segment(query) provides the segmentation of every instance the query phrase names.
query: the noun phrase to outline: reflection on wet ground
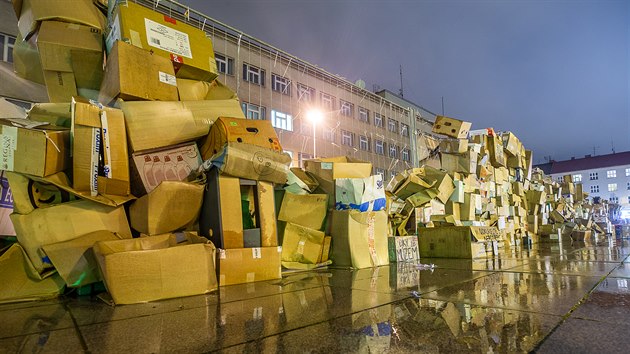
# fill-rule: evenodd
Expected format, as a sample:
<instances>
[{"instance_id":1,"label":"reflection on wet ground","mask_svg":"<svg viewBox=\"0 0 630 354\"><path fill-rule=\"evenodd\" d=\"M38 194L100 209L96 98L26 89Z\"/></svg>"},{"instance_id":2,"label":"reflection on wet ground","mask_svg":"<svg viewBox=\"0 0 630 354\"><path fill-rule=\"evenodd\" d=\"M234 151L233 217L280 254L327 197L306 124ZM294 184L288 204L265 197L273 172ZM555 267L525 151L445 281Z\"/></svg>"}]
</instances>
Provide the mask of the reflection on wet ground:
<instances>
[{"instance_id":1,"label":"reflection on wet ground","mask_svg":"<svg viewBox=\"0 0 630 354\"><path fill-rule=\"evenodd\" d=\"M280 280L225 287L210 295L173 299L143 304L111 307L93 297L70 297L46 302L0 305L0 352L203 352L218 351L238 353L247 352L370 352L450 353L461 352L519 352L626 353L630 344L630 289L630 241L608 239L598 244L542 243L527 247L502 248L499 254L481 259L422 259L420 263L436 265L433 270L419 270L417 264L403 263L383 267L357 270L331 269L286 275Z\"/></svg>"}]
</instances>

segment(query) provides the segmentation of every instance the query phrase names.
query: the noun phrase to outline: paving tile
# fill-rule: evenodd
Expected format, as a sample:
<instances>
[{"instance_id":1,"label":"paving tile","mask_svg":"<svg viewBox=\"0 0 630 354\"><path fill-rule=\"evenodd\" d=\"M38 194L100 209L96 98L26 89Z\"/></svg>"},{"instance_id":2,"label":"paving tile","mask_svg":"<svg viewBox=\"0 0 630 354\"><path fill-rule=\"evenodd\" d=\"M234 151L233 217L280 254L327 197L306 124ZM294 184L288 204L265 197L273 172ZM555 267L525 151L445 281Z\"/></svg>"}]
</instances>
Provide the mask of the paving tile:
<instances>
[{"instance_id":1,"label":"paving tile","mask_svg":"<svg viewBox=\"0 0 630 354\"><path fill-rule=\"evenodd\" d=\"M20 335L24 335L73 327L72 319L62 303L41 306L29 307L15 309L0 312L0 338L12 337Z\"/></svg>"},{"instance_id":2,"label":"paving tile","mask_svg":"<svg viewBox=\"0 0 630 354\"><path fill-rule=\"evenodd\" d=\"M613 324L589 320L570 318L563 323L547 338L542 343L536 352L541 353L550 353L554 354L561 353L577 354L588 353L605 353L609 354L620 353L627 353L630 346L630 326L626 325Z\"/></svg>"},{"instance_id":3,"label":"paving tile","mask_svg":"<svg viewBox=\"0 0 630 354\"><path fill-rule=\"evenodd\" d=\"M617 265L617 263L581 261L571 261L567 260L550 258L551 259L539 260L533 260L522 266L511 268L510 271L517 272L530 272L556 274L577 275L600 276L608 275Z\"/></svg>"},{"instance_id":4,"label":"paving tile","mask_svg":"<svg viewBox=\"0 0 630 354\"><path fill-rule=\"evenodd\" d=\"M625 261L620 264L611 272L610 277L617 277L630 278L630 262Z\"/></svg>"},{"instance_id":5,"label":"paving tile","mask_svg":"<svg viewBox=\"0 0 630 354\"><path fill-rule=\"evenodd\" d=\"M450 269L469 270L499 271L508 270L515 267L524 265L531 261L530 259L506 259L499 257L494 258L459 259L441 258L422 258L420 263L429 264L433 264L438 268Z\"/></svg>"},{"instance_id":6,"label":"paving tile","mask_svg":"<svg viewBox=\"0 0 630 354\"><path fill-rule=\"evenodd\" d=\"M0 339L0 353L77 353L85 351L80 342L79 335L72 327L71 329L66 329L47 331L12 337L8 338Z\"/></svg>"},{"instance_id":7,"label":"paving tile","mask_svg":"<svg viewBox=\"0 0 630 354\"><path fill-rule=\"evenodd\" d=\"M571 317L597 320L603 322L616 324L627 325L630 318L630 289L629 287L630 279L608 277L599 284L589 296L587 300L582 304L572 313Z\"/></svg>"}]
</instances>

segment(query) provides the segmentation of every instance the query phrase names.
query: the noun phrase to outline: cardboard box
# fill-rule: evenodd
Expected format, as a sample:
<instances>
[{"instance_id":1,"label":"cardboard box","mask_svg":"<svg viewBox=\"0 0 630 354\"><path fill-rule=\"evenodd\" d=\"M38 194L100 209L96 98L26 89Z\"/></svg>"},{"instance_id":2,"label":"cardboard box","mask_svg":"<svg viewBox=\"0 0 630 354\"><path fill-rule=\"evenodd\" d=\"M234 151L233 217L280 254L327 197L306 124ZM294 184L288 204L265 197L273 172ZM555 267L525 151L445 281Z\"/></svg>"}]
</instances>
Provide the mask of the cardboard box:
<instances>
[{"instance_id":1,"label":"cardboard box","mask_svg":"<svg viewBox=\"0 0 630 354\"><path fill-rule=\"evenodd\" d=\"M368 211L377 211L386 209L386 198L383 180L383 176L379 174L364 178L340 178L335 180L335 209L339 210L356 209L363 212Z\"/></svg>"},{"instance_id":2,"label":"cardboard box","mask_svg":"<svg viewBox=\"0 0 630 354\"><path fill-rule=\"evenodd\" d=\"M219 80L215 79L211 82L183 79L179 78L177 81L177 88L179 95L179 100L184 101L207 100L222 100L238 98L235 92L233 91Z\"/></svg>"},{"instance_id":3,"label":"cardboard box","mask_svg":"<svg viewBox=\"0 0 630 354\"><path fill-rule=\"evenodd\" d=\"M278 216L278 220L292 223L316 230L321 230L323 229L328 209L327 210L329 196L325 194L320 194L298 195L289 193L285 193Z\"/></svg>"},{"instance_id":4,"label":"cardboard box","mask_svg":"<svg viewBox=\"0 0 630 354\"><path fill-rule=\"evenodd\" d=\"M24 40L22 36L18 33L13 49L13 71L20 77L37 83L43 85L45 84L41 62L37 48L36 42L36 38L32 37L28 40Z\"/></svg>"},{"instance_id":5,"label":"cardboard box","mask_svg":"<svg viewBox=\"0 0 630 354\"><path fill-rule=\"evenodd\" d=\"M266 280L281 279L281 259L282 247L262 247L260 248L219 249L219 285L222 286L247 283Z\"/></svg>"},{"instance_id":6,"label":"cardboard box","mask_svg":"<svg viewBox=\"0 0 630 354\"><path fill-rule=\"evenodd\" d=\"M436 198L440 200L443 204L447 202L454 191L455 188L452 177L445 171L427 167L425 167L426 175L426 179L432 183L434 182L432 189L437 193Z\"/></svg>"},{"instance_id":7,"label":"cardboard box","mask_svg":"<svg viewBox=\"0 0 630 354\"><path fill-rule=\"evenodd\" d=\"M487 253L492 254L494 246L492 242L503 241L503 234L495 227L457 226L451 226L447 227L425 228L419 229L419 241L420 257L453 258L472 258L485 257Z\"/></svg>"},{"instance_id":8,"label":"cardboard box","mask_svg":"<svg viewBox=\"0 0 630 354\"><path fill-rule=\"evenodd\" d=\"M284 232L282 247L282 262L296 262L312 264L316 264L322 256L322 249L325 237L324 232L287 222Z\"/></svg>"},{"instance_id":9,"label":"cardboard box","mask_svg":"<svg viewBox=\"0 0 630 354\"><path fill-rule=\"evenodd\" d=\"M152 191L146 195L136 200L129 208L129 212L130 224L132 228L144 234L151 235L163 234L180 230L193 223L198 218L202 203L203 197L204 185L178 181L163 181Z\"/></svg>"},{"instance_id":10,"label":"cardboard box","mask_svg":"<svg viewBox=\"0 0 630 354\"><path fill-rule=\"evenodd\" d=\"M69 102L78 94L74 74L70 72L50 71L43 71L44 81L49 100L49 101L54 103Z\"/></svg>"},{"instance_id":11,"label":"cardboard box","mask_svg":"<svg viewBox=\"0 0 630 354\"><path fill-rule=\"evenodd\" d=\"M0 254L0 283L4 285L0 287L0 303L7 303L25 301L36 301L54 298L61 294L64 288L64 280L57 274L44 278L41 277L30 261L20 244L14 243L5 252Z\"/></svg>"},{"instance_id":12,"label":"cardboard box","mask_svg":"<svg viewBox=\"0 0 630 354\"><path fill-rule=\"evenodd\" d=\"M218 286L215 271L216 248L207 239L188 233L184 235L169 234L128 240L108 241L101 241L96 243L94 250L104 280L108 291L116 304L125 304L138 303L185 296L204 294L217 290Z\"/></svg>"},{"instance_id":13,"label":"cardboard box","mask_svg":"<svg viewBox=\"0 0 630 354\"><path fill-rule=\"evenodd\" d=\"M250 120L246 119L221 116L214 123L207 138L200 149L204 160L209 158L220 152L223 147L229 143L240 143L253 145L273 150L279 153L283 151L278 139L276 132L270 121L264 120Z\"/></svg>"},{"instance_id":14,"label":"cardboard box","mask_svg":"<svg viewBox=\"0 0 630 354\"><path fill-rule=\"evenodd\" d=\"M244 237L244 229L256 229L260 244L264 247L278 246L274 189L272 183L247 180L217 174L218 170L214 168L207 173L207 183L199 223L201 234L208 237L214 244L223 249L243 248L245 244ZM251 225L244 224L244 217L249 221Z\"/></svg>"},{"instance_id":15,"label":"cardboard box","mask_svg":"<svg viewBox=\"0 0 630 354\"><path fill-rule=\"evenodd\" d=\"M71 240L94 231L107 230L117 233L121 238L132 238L124 208L120 207L116 208L106 206L87 200L81 200L52 206L47 208L36 209L28 215L11 214L11 219L15 228L18 241L24 248L35 268L40 271L51 264L43 257L40 248L46 245Z\"/></svg>"},{"instance_id":16,"label":"cardboard box","mask_svg":"<svg viewBox=\"0 0 630 354\"><path fill-rule=\"evenodd\" d=\"M79 191L90 191L93 196L99 193L126 196L130 191L130 178L125 125L125 119L121 110L97 105L80 98L72 98L73 153L73 188ZM100 173L99 162L101 156L104 166Z\"/></svg>"},{"instance_id":17,"label":"cardboard box","mask_svg":"<svg viewBox=\"0 0 630 354\"><path fill-rule=\"evenodd\" d=\"M99 101L105 104L109 104L118 98L131 101L144 100L178 101L177 84L173 67L169 60L148 51L117 40L108 56L103 80L100 88Z\"/></svg>"},{"instance_id":18,"label":"cardboard box","mask_svg":"<svg viewBox=\"0 0 630 354\"><path fill-rule=\"evenodd\" d=\"M325 158L314 160L309 160L305 161L305 171L310 173L317 181L321 190L327 194L334 196L334 179L341 178L365 178L370 176L372 172L372 163L343 156L341 157ZM329 205L334 203L334 199L329 201Z\"/></svg>"},{"instance_id":19,"label":"cardboard box","mask_svg":"<svg viewBox=\"0 0 630 354\"><path fill-rule=\"evenodd\" d=\"M439 146L440 148L440 152L444 153L455 154L462 154L468 151L468 139L446 139L441 141Z\"/></svg>"},{"instance_id":20,"label":"cardboard box","mask_svg":"<svg viewBox=\"0 0 630 354\"><path fill-rule=\"evenodd\" d=\"M14 210L14 203L12 194L7 177L6 178L3 172L0 178L0 236L15 236L15 231L12 223L9 216ZM12 174L9 171L8 174Z\"/></svg>"},{"instance_id":21,"label":"cardboard box","mask_svg":"<svg viewBox=\"0 0 630 354\"><path fill-rule=\"evenodd\" d=\"M450 172L458 172L472 174L476 173L477 167L477 153L468 151L463 154L453 154L441 153L440 156L442 168Z\"/></svg>"},{"instance_id":22,"label":"cardboard box","mask_svg":"<svg viewBox=\"0 0 630 354\"><path fill-rule=\"evenodd\" d=\"M575 241L590 241L592 236L592 231L590 230L573 230L570 235L571 239Z\"/></svg>"},{"instance_id":23,"label":"cardboard box","mask_svg":"<svg viewBox=\"0 0 630 354\"><path fill-rule=\"evenodd\" d=\"M120 106L124 113L127 126L128 137L131 151L134 152L165 147L191 141L208 135L210 127L219 116L224 115L245 118L238 99L223 100L174 102L166 101L158 101L150 102L142 101L122 102Z\"/></svg>"},{"instance_id":24,"label":"cardboard box","mask_svg":"<svg viewBox=\"0 0 630 354\"><path fill-rule=\"evenodd\" d=\"M204 31L135 3L128 3L118 5L112 15L110 23L112 27L107 34L106 45L108 52L112 49L115 41L121 40L143 49L149 50L172 61L174 66L177 77L196 80L212 81L217 75L216 63L212 43Z\"/></svg>"},{"instance_id":25,"label":"cardboard box","mask_svg":"<svg viewBox=\"0 0 630 354\"><path fill-rule=\"evenodd\" d=\"M0 170L11 171L38 176L47 176L68 168L70 164L70 150L69 145L70 131L66 128L48 125L24 119L0 119Z\"/></svg>"},{"instance_id":26,"label":"cardboard box","mask_svg":"<svg viewBox=\"0 0 630 354\"><path fill-rule=\"evenodd\" d=\"M37 39L37 45L40 57L42 69L48 71L66 72L73 73L77 87L98 90L103 78L103 62L102 33L100 29L88 26L56 21L43 21L39 29Z\"/></svg>"},{"instance_id":27,"label":"cardboard box","mask_svg":"<svg viewBox=\"0 0 630 354\"><path fill-rule=\"evenodd\" d=\"M47 20L56 20L90 26L103 31L106 21L104 16L94 5L92 0L56 0L53 2L46 0L13 0L13 6L18 19L18 29L22 37L28 39L37 29L40 21Z\"/></svg>"},{"instance_id":28,"label":"cardboard box","mask_svg":"<svg viewBox=\"0 0 630 354\"><path fill-rule=\"evenodd\" d=\"M317 263L327 262L329 259L332 237L330 236L325 236L322 248L322 253Z\"/></svg>"},{"instance_id":29,"label":"cardboard box","mask_svg":"<svg viewBox=\"0 0 630 354\"><path fill-rule=\"evenodd\" d=\"M133 153L131 159L133 160L132 169L132 193L137 196L142 196L150 192L154 189L163 181L184 181L194 172L198 170L202 162L200 154L195 143L191 143L168 147L163 149L150 150L143 152Z\"/></svg>"},{"instance_id":30,"label":"cardboard box","mask_svg":"<svg viewBox=\"0 0 630 354\"><path fill-rule=\"evenodd\" d=\"M516 156L520 154L520 152L522 145L519 139L511 132L506 132L501 135L501 137L503 141L505 150L508 154L512 156Z\"/></svg>"},{"instance_id":31,"label":"cardboard box","mask_svg":"<svg viewBox=\"0 0 630 354\"><path fill-rule=\"evenodd\" d=\"M388 236L389 262L414 262L419 260L418 237L414 235L414 236Z\"/></svg>"},{"instance_id":32,"label":"cardboard box","mask_svg":"<svg viewBox=\"0 0 630 354\"><path fill-rule=\"evenodd\" d=\"M99 273L98 264L94 256L92 248L96 242L103 241L120 240L121 238L116 234L106 230L102 230L89 233L72 240L46 245L42 247L43 251L53 265L68 287L78 287L97 282L102 280Z\"/></svg>"},{"instance_id":33,"label":"cardboard box","mask_svg":"<svg viewBox=\"0 0 630 354\"><path fill-rule=\"evenodd\" d=\"M467 139L472 123L468 122L461 121L456 119L443 116L437 116L434 124L432 130L433 133L444 135L459 139Z\"/></svg>"},{"instance_id":34,"label":"cardboard box","mask_svg":"<svg viewBox=\"0 0 630 354\"><path fill-rule=\"evenodd\" d=\"M488 148L491 165L494 167L506 167L506 157L504 153L504 149L502 139L498 136L494 135L492 136L488 136Z\"/></svg>"},{"instance_id":35,"label":"cardboard box","mask_svg":"<svg viewBox=\"0 0 630 354\"><path fill-rule=\"evenodd\" d=\"M289 166L291 162L291 157L286 153L250 144L234 142L229 142L222 150L219 154L215 155L204 164L204 169L208 169L212 166L217 167L225 175L252 180L271 182L283 185L287 182L288 178Z\"/></svg>"},{"instance_id":36,"label":"cardboard box","mask_svg":"<svg viewBox=\"0 0 630 354\"><path fill-rule=\"evenodd\" d=\"M340 211L334 210L332 216L332 251L331 258L335 266L359 268L364 268L389 264L387 233L387 211L367 212L360 212L356 210Z\"/></svg>"}]
</instances>

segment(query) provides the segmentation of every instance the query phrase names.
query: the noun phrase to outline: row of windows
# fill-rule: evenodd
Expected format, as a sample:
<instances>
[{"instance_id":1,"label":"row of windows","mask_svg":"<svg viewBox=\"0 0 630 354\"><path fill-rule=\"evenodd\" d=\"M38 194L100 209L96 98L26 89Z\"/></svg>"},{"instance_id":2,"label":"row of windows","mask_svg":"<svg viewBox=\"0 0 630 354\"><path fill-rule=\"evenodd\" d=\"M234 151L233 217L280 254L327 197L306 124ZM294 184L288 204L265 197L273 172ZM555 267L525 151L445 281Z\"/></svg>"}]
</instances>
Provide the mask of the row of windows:
<instances>
[{"instance_id":1,"label":"row of windows","mask_svg":"<svg viewBox=\"0 0 630 354\"><path fill-rule=\"evenodd\" d=\"M243 80L252 84L265 86L265 70L243 62ZM292 83L290 79L273 73L271 75L272 83L271 87L273 91L286 95L291 96ZM232 76L234 72L234 59L215 52L215 56L218 71ZM296 83L299 101L314 103L315 99L315 89L301 83ZM388 131L399 134L405 137L409 137L409 125L401 123L391 118L387 118L387 127ZM324 92L320 92L320 102L323 109L329 112L335 111L335 106L336 98L333 96ZM355 108L353 103L340 99L339 102L339 111L342 116L354 118ZM358 120L370 124L370 111L363 107L358 107ZM378 127L384 128L384 118L381 114L374 112L374 125Z\"/></svg>"},{"instance_id":2,"label":"row of windows","mask_svg":"<svg viewBox=\"0 0 630 354\"><path fill-rule=\"evenodd\" d=\"M610 192L614 192L618 190L618 186L617 183L612 183L607 185L607 190ZM590 187L590 192L593 193L599 193L600 191L599 185L593 185L591 186ZM630 190L630 182L627 182L627 190Z\"/></svg>"},{"instance_id":3,"label":"row of windows","mask_svg":"<svg viewBox=\"0 0 630 354\"><path fill-rule=\"evenodd\" d=\"M606 173L606 177L609 178L616 178L617 176L617 170L612 169L614 170L607 170ZM598 180L599 176L598 172L590 172L589 175L589 180ZM581 182L582 180L582 175L580 174L575 174L577 175L573 175L573 181L576 182ZM626 177L630 177L630 168L625 168L625 175Z\"/></svg>"}]
</instances>

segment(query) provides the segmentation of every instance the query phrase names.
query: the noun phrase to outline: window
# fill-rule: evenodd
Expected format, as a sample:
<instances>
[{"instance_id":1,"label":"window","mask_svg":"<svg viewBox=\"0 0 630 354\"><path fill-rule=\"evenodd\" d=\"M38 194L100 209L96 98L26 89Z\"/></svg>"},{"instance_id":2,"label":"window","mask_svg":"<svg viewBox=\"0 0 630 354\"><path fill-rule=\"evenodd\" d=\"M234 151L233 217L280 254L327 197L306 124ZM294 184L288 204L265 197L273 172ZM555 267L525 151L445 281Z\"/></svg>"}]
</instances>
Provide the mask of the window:
<instances>
[{"instance_id":1,"label":"window","mask_svg":"<svg viewBox=\"0 0 630 354\"><path fill-rule=\"evenodd\" d=\"M630 176L630 168L626 168L625 170L625 174L627 177Z\"/></svg>"},{"instance_id":2,"label":"window","mask_svg":"<svg viewBox=\"0 0 630 354\"><path fill-rule=\"evenodd\" d=\"M301 119L300 122L299 127L300 125L300 133L307 136L312 136L313 134L312 127L313 129L313 124L308 121Z\"/></svg>"},{"instance_id":3,"label":"window","mask_svg":"<svg viewBox=\"0 0 630 354\"><path fill-rule=\"evenodd\" d=\"M0 34L0 60L7 62L13 62L13 47L15 43L16 38L12 36L4 34Z\"/></svg>"},{"instance_id":4,"label":"window","mask_svg":"<svg viewBox=\"0 0 630 354\"><path fill-rule=\"evenodd\" d=\"M409 126L407 124L401 123L400 126L400 134L405 137L409 137Z\"/></svg>"},{"instance_id":5,"label":"window","mask_svg":"<svg viewBox=\"0 0 630 354\"><path fill-rule=\"evenodd\" d=\"M321 92L320 98L322 107L329 112L334 110L335 104L334 106L335 99L334 97L330 95L323 92Z\"/></svg>"},{"instance_id":6,"label":"window","mask_svg":"<svg viewBox=\"0 0 630 354\"><path fill-rule=\"evenodd\" d=\"M410 161L410 150L408 149L402 149L401 154L401 159L404 161Z\"/></svg>"},{"instance_id":7,"label":"window","mask_svg":"<svg viewBox=\"0 0 630 354\"><path fill-rule=\"evenodd\" d=\"M369 137L361 135L359 137L359 146L360 150L369 151L370 151ZM630 183L629 184L630 186Z\"/></svg>"},{"instance_id":8,"label":"window","mask_svg":"<svg viewBox=\"0 0 630 354\"><path fill-rule=\"evenodd\" d=\"M234 59L218 53L215 53L215 59L217 67L218 72L223 73L229 75L234 75Z\"/></svg>"},{"instance_id":9,"label":"window","mask_svg":"<svg viewBox=\"0 0 630 354\"><path fill-rule=\"evenodd\" d=\"M262 86L265 86L265 72L264 70L246 63L243 63L243 80L250 83Z\"/></svg>"},{"instance_id":10,"label":"window","mask_svg":"<svg viewBox=\"0 0 630 354\"><path fill-rule=\"evenodd\" d=\"M385 170L381 168L375 168L375 174L379 174L383 176L383 180L385 177Z\"/></svg>"},{"instance_id":11,"label":"window","mask_svg":"<svg viewBox=\"0 0 630 354\"><path fill-rule=\"evenodd\" d=\"M342 137L341 141L342 145L353 146L354 146L354 133L344 130L341 130L341 137Z\"/></svg>"},{"instance_id":12,"label":"window","mask_svg":"<svg viewBox=\"0 0 630 354\"><path fill-rule=\"evenodd\" d=\"M599 186L597 185L592 185L594 186L590 186L590 192L593 193L599 193Z\"/></svg>"},{"instance_id":13,"label":"window","mask_svg":"<svg viewBox=\"0 0 630 354\"><path fill-rule=\"evenodd\" d=\"M384 142L381 140L375 140L375 153L377 154L384 155Z\"/></svg>"},{"instance_id":14,"label":"window","mask_svg":"<svg viewBox=\"0 0 630 354\"><path fill-rule=\"evenodd\" d=\"M361 122L369 123L369 110L366 109L362 107L359 107L358 109L359 115L358 117Z\"/></svg>"},{"instance_id":15,"label":"window","mask_svg":"<svg viewBox=\"0 0 630 354\"><path fill-rule=\"evenodd\" d=\"M245 102L241 103L243 112L247 119L260 120L266 120L265 107L260 106L252 104Z\"/></svg>"},{"instance_id":16,"label":"window","mask_svg":"<svg viewBox=\"0 0 630 354\"><path fill-rule=\"evenodd\" d=\"M273 127L289 131L293 131L293 125L292 116L289 114L274 110L272 110L271 121Z\"/></svg>"},{"instance_id":17,"label":"window","mask_svg":"<svg viewBox=\"0 0 630 354\"><path fill-rule=\"evenodd\" d=\"M398 133L397 124L398 126L397 121L394 120L390 118L388 118L388 130L391 132Z\"/></svg>"},{"instance_id":18,"label":"window","mask_svg":"<svg viewBox=\"0 0 630 354\"><path fill-rule=\"evenodd\" d=\"M617 184L615 183L611 183L613 184L608 184L608 191L611 192L617 191Z\"/></svg>"},{"instance_id":19,"label":"window","mask_svg":"<svg viewBox=\"0 0 630 354\"><path fill-rule=\"evenodd\" d=\"M304 161L308 160L313 159L313 156L310 154L299 152L298 155L298 159L299 167L303 168L304 166Z\"/></svg>"},{"instance_id":20,"label":"window","mask_svg":"<svg viewBox=\"0 0 630 354\"><path fill-rule=\"evenodd\" d=\"M618 204L619 202L619 198L616 196L611 196L610 198L610 202L613 203Z\"/></svg>"},{"instance_id":21,"label":"window","mask_svg":"<svg viewBox=\"0 0 630 354\"><path fill-rule=\"evenodd\" d=\"M598 172L591 172L589 175L589 179L592 180L598 180Z\"/></svg>"},{"instance_id":22,"label":"window","mask_svg":"<svg viewBox=\"0 0 630 354\"><path fill-rule=\"evenodd\" d=\"M582 180L582 175L580 174L575 174L577 175L572 175L572 178L573 182L581 182Z\"/></svg>"},{"instance_id":23,"label":"window","mask_svg":"<svg viewBox=\"0 0 630 354\"><path fill-rule=\"evenodd\" d=\"M563 176L556 176L556 181L559 182L563 182Z\"/></svg>"},{"instance_id":24,"label":"window","mask_svg":"<svg viewBox=\"0 0 630 354\"><path fill-rule=\"evenodd\" d=\"M628 196L628 203L630 203L630 196Z\"/></svg>"},{"instance_id":25,"label":"window","mask_svg":"<svg viewBox=\"0 0 630 354\"><path fill-rule=\"evenodd\" d=\"M627 182L627 190L630 190L630 182Z\"/></svg>"},{"instance_id":26,"label":"window","mask_svg":"<svg viewBox=\"0 0 630 354\"><path fill-rule=\"evenodd\" d=\"M390 144L389 149L389 157L392 158L397 158L398 156L398 147L392 144Z\"/></svg>"},{"instance_id":27,"label":"window","mask_svg":"<svg viewBox=\"0 0 630 354\"><path fill-rule=\"evenodd\" d=\"M291 81L287 78L274 74L272 74L272 90L290 96L291 92Z\"/></svg>"},{"instance_id":28,"label":"window","mask_svg":"<svg viewBox=\"0 0 630 354\"><path fill-rule=\"evenodd\" d=\"M607 178L616 178L616 170L608 170L607 173Z\"/></svg>"},{"instance_id":29,"label":"window","mask_svg":"<svg viewBox=\"0 0 630 354\"><path fill-rule=\"evenodd\" d=\"M334 128L324 128L323 132L323 136L324 140L325 140L333 142L335 141L335 132Z\"/></svg>"},{"instance_id":30,"label":"window","mask_svg":"<svg viewBox=\"0 0 630 354\"><path fill-rule=\"evenodd\" d=\"M297 84L298 97L298 101L310 102L314 102L315 96L315 89L300 83Z\"/></svg>"},{"instance_id":31,"label":"window","mask_svg":"<svg viewBox=\"0 0 630 354\"><path fill-rule=\"evenodd\" d=\"M374 113L374 125L377 127L383 127L383 117L382 115L378 113Z\"/></svg>"},{"instance_id":32,"label":"window","mask_svg":"<svg viewBox=\"0 0 630 354\"><path fill-rule=\"evenodd\" d=\"M353 117L354 109L354 105L351 103L346 101L340 100L340 107L341 115L348 117Z\"/></svg>"}]
</instances>

